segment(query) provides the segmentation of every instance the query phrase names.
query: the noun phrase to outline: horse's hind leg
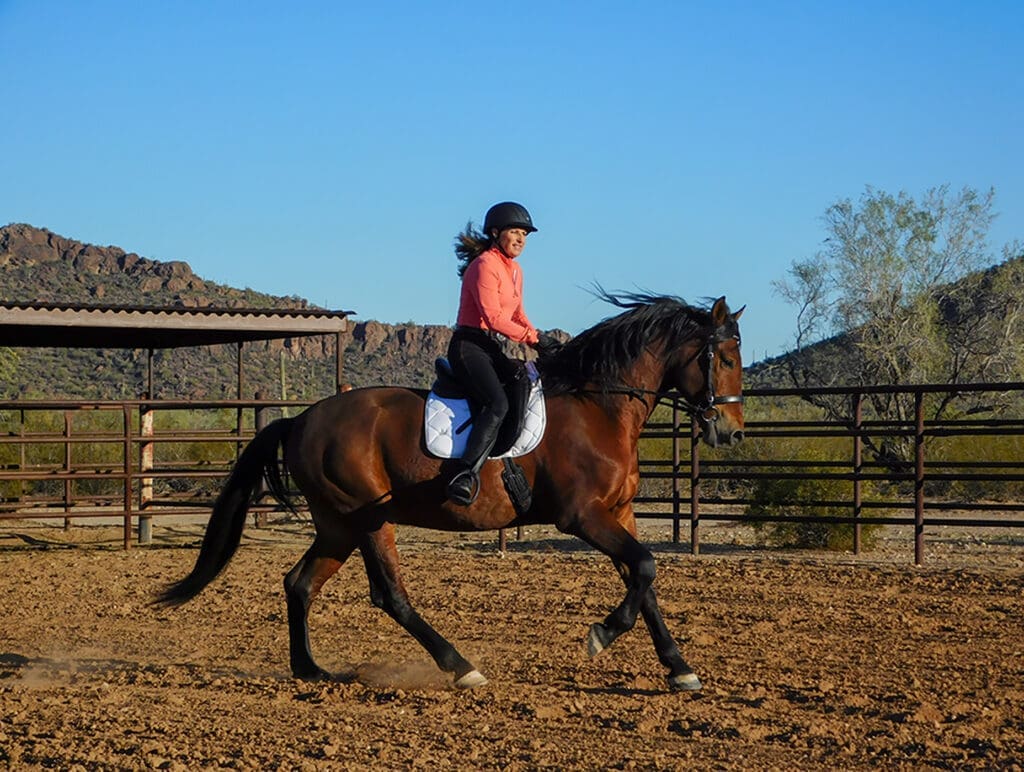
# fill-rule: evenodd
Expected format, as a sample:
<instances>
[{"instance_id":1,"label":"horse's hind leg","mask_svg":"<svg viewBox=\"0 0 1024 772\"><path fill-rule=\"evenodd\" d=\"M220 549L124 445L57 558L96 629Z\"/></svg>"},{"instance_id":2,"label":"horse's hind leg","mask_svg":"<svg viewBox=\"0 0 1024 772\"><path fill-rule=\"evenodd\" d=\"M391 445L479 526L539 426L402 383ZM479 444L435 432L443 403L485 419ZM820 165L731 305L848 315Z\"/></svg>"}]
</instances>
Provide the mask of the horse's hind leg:
<instances>
[{"instance_id":1,"label":"horse's hind leg","mask_svg":"<svg viewBox=\"0 0 1024 772\"><path fill-rule=\"evenodd\" d=\"M366 568L370 586L371 599L374 605L383 610L396 621L426 649L441 670L452 674L458 688L469 688L485 684L487 679L469 662L460 655L451 643L420 617L412 607L401 577L393 527L386 523L377 531L367 534L360 543L360 548Z\"/></svg>"},{"instance_id":2,"label":"horse's hind leg","mask_svg":"<svg viewBox=\"0 0 1024 772\"><path fill-rule=\"evenodd\" d=\"M323 585L341 566L356 546L354 540L336 540L332 543L318 535L313 544L285 577L284 584L287 602L289 633L290 665L293 676L305 680L328 680L331 676L319 667L314 660L310 649L308 631L308 613L311 602Z\"/></svg>"}]
</instances>

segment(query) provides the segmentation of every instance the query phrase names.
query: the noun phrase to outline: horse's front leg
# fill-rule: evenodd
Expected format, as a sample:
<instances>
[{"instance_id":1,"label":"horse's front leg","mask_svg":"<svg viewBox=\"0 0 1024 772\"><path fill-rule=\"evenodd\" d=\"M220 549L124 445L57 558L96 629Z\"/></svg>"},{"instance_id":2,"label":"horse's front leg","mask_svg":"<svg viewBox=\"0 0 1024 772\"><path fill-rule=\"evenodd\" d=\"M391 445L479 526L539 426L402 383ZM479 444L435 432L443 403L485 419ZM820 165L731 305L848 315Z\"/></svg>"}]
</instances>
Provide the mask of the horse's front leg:
<instances>
[{"instance_id":1,"label":"horse's front leg","mask_svg":"<svg viewBox=\"0 0 1024 772\"><path fill-rule=\"evenodd\" d=\"M671 689L681 691L696 691L702 688L700 680L683 658L676 642L666 626L652 585L644 596L641 605L641 612L653 642L659 661L670 670L667 679ZM628 579L623 566L616 562L616 567L628 587Z\"/></svg>"},{"instance_id":2,"label":"horse's front leg","mask_svg":"<svg viewBox=\"0 0 1024 772\"><path fill-rule=\"evenodd\" d=\"M682 658L677 645L669 632L661 614L652 585L655 575L655 562L653 556L618 519L609 514L586 519L573 530L578 536L611 558L626 586L626 596L603 622L593 624L588 632L587 643L589 655L595 656L604 650L622 634L634 626L638 615L642 613L660 661L669 669L669 687L675 690L697 690L701 688L700 681L686 662Z\"/></svg>"},{"instance_id":3,"label":"horse's front leg","mask_svg":"<svg viewBox=\"0 0 1024 772\"><path fill-rule=\"evenodd\" d=\"M588 635L588 649L591 656L598 654L622 634L634 626L645 596L652 585L655 575L655 563L652 554L607 511L598 515L582 519L569 531L612 559L618 567L626 585L626 594L623 600L608 616L603 622L593 624Z\"/></svg>"},{"instance_id":4,"label":"horse's front leg","mask_svg":"<svg viewBox=\"0 0 1024 772\"><path fill-rule=\"evenodd\" d=\"M660 662L669 669L668 681L671 689L685 691L696 691L702 688L700 680L682 657L678 645L667 628L657 601L653 584L643 598L641 612L653 642ZM619 514L617 518L634 538L637 538L637 529L635 516L631 505L627 505ZM616 562L616 568L625 582L629 583L623 566Z\"/></svg>"}]
</instances>

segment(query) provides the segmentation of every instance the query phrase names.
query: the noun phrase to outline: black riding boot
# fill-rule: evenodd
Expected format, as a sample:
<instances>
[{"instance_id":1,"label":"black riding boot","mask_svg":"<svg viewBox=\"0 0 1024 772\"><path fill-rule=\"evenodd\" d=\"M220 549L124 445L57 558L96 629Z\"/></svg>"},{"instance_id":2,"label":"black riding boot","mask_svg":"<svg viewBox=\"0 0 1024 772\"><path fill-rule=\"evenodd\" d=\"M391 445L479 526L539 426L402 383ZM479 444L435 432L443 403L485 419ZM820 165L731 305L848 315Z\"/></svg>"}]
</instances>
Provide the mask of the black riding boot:
<instances>
[{"instance_id":1,"label":"black riding boot","mask_svg":"<svg viewBox=\"0 0 1024 772\"><path fill-rule=\"evenodd\" d=\"M487 459L497 439L503 416L496 416L489 410L484 410L475 418L463 457L457 461L459 469L447 485L446 492L449 499L456 504L467 506L475 502L480 490L479 471Z\"/></svg>"}]
</instances>

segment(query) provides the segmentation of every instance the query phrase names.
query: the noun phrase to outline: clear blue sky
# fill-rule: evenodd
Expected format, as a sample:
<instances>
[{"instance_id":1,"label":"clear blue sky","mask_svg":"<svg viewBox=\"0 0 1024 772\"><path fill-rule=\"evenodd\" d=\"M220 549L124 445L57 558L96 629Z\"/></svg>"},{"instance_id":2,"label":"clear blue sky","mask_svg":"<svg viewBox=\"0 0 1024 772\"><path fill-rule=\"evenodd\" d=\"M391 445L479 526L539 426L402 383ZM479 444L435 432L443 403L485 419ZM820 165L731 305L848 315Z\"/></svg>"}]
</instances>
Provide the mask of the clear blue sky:
<instances>
[{"instance_id":1,"label":"clear blue sky","mask_svg":"<svg viewBox=\"0 0 1024 772\"><path fill-rule=\"evenodd\" d=\"M725 293L733 306L749 305L742 324L747 363L790 348L796 313L769 289L794 261L816 253L824 236L821 215L838 198L859 198L866 186L918 195L931 186L995 188L998 218L991 232L995 260L1003 243L1024 236L1024 3L1018 2L532 2L143 2L0 0L0 224L23 221L85 242L114 245L158 260L186 260L202 278L276 294L303 296L316 304L387 322L453 323L459 294L451 239L470 218L479 223L489 204L510 198L528 205L539 228L523 255L527 312L537 326L578 332L612 312L582 288L594 280L611 289L645 288L696 300Z\"/></svg>"}]
</instances>

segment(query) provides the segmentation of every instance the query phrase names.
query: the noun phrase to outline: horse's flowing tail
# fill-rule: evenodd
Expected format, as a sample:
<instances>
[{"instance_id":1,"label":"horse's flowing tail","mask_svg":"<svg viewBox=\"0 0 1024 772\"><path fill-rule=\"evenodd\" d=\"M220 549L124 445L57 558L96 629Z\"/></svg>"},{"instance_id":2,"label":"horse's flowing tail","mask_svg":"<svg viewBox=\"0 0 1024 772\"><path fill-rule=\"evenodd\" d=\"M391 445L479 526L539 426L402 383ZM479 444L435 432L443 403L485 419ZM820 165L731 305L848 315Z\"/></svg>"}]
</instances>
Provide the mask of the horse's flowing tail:
<instances>
[{"instance_id":1,"label":"horse's flowing tail","mask_svg":"<svg viewBox=\"0 0 1024 772\"><path fill-rule=\"evenodd\" d=\"M289 432L293 419L284 418L274 421L258 433L240 455L215 503L194 568L185 578L167 587L156 599L156 604L171 606L180 605L195 597L224 569L238 548L250 502L262 479L266 478L271 494L293 509L277 464L278 452Z\"/></svg>"}]
</instances>

